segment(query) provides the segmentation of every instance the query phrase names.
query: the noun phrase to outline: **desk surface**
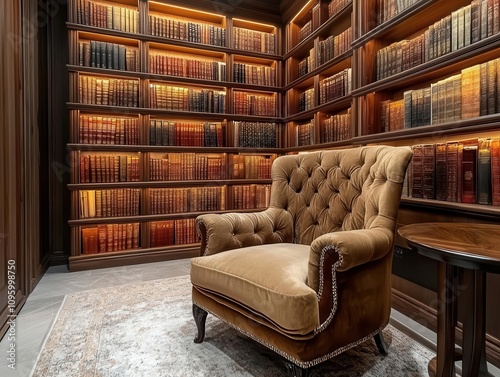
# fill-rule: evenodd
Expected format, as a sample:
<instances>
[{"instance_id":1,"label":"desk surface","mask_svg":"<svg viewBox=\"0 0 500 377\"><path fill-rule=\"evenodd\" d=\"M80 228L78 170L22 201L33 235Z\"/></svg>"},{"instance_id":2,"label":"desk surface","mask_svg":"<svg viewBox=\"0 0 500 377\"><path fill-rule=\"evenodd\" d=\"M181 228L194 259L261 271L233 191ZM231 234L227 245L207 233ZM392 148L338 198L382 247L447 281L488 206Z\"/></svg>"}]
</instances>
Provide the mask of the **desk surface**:
<instances>
[{"instance_id":1,"label":"desk surface","mask_svg":"<svg viewBox=\"0 0 500 377\"><path fill-rule=\"evenodd\" d=\"M482 269L486 271L500 273L500 225L492 224L460 223L416 223L403 226L397 230L401 236L407 240L410 246L418 250L418 252L434 259L471 269Z\"/></svg>"}]
</instances>

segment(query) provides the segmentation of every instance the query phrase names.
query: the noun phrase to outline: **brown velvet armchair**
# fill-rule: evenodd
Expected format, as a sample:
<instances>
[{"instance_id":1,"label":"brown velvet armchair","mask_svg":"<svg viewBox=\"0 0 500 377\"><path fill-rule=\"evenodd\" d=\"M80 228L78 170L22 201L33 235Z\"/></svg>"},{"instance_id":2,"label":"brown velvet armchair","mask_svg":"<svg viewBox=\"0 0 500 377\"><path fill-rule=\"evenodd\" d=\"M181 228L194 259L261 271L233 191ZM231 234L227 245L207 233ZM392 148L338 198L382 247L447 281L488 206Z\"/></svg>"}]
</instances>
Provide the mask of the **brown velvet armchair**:
<instances>
[{"instance_id":1,"label":"brown velvet armchair","mask_svg":"<svg viewBox=\"0 0 500 377\"><path fill-rule=\"evenodd\" d=\"M262 212L244 213L208 214L197 217L197 226L202 238L201 256L191 260L191 272L193 312L198 329L195 343L204 341L206 314L211 313L236 329L271 349L285 359L289 371L298 376L306 376L312 367L374 336L379 352L386 353L381 331L389 322L391 307L391 270L396 221L405 172L412 155L410 147L369 146L350 149L325 151L278 157L273 164L270 206Z\"/></svg>"}]
</instances>

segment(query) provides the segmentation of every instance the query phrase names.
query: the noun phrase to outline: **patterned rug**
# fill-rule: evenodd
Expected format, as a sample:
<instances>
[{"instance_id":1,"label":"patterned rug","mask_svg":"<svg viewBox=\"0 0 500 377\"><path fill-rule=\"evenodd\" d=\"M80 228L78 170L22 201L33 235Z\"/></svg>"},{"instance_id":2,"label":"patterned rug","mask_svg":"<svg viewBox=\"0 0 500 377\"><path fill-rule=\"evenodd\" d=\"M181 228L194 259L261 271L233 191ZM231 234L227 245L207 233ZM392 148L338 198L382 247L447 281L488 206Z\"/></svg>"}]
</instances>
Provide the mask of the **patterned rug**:
<instances>
[{"instance_id":1,"label":"patterned rug","mask_svg":"<svg viewBox=\"0 0 500 377\"><path fill-rule=\"evenodd\" d=\"M33 376L137 377L184 376L188 377L209 376L247 376L262 377L287 376L285 368L279 357L259 344L242 335L211 315L207 317L206 337L202 344L192 342L197 331L191 312L191 288L188 276L179 277L81 292L66 296L60 311L32 373ZM435 354L389 325L384 331L386 341L389 345L389 355L385 357L380 355L373 341L368 341L315 368L313 376L351 377L356 376L427 376L427 363Z\"/></svg>"}]
</instances>

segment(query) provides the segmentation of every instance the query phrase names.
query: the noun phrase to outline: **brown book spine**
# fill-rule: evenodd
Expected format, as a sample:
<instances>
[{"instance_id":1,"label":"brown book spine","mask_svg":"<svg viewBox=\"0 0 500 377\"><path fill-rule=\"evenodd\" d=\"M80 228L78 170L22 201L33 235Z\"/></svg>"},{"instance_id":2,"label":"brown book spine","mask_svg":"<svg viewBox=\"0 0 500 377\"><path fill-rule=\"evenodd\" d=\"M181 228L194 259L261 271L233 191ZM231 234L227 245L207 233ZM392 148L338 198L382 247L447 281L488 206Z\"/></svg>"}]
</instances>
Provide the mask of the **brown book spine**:
<instances>
[{"instance_id":1,"label":"brown book spine","mask_svg":"<svg viewBox=\"0 0 500 377\"><path fill-rule=\"evenodd\" d=\"M423 147L423 151L422 170L423 168L422 178L423 198L428 199L435 199L435 144L425 144Z\"/></svg>"},{"instance_id":2,"label":"brown book spine","mask_svg":"<svg viewBox=\"0 0 500 377\"><path fill-rule=\"evenodd\" d=\"M98 246L99 246L98 251L99 253L103 253L107 251L107 226L103 224L99 225L98 226L98 239L99 237Z\"/></svg>"},{"instance_id":3,"label":"brown book spine","mask_svg":"<svg viewBox=\"0 0 500 377\"><path fill-rule=\"evenodd\" d=\"M462 153L462 202L465 203L476 203L477 185L477 154L478 150L476 145L464 145Z\"/></svg>"},{"instance_id":4,"label":"brown book spine","mask_svg":"<svg viewBox=\"0 0 500 377\"><path fill-rule=\"evenodd\" d=\"M492 180L491 171L492 167L491 162L491 139L483 138L478 139L477 173L477 203L479 204L492 205Z\"/></svg>"},{"instance_id":5,"label":"brown book spine","mask_svg":"<svg viewBox=\"0 0 500 377\"><path fill-rule=\"evenodd\" d=\"M412 165L411 163L412 170L411 175L412 173L412 197L417 198L423 198L423 145L413 145L412 148L413 152Z\"/></svg>"},{"instance_id":6,"label":"brown book spine","mask_svg":"<svg viewBox=\"0 0 500 377\"><path fill-rule=\"evenodd\" d=\"M500 205L500 138L493 138L491 145L491 167L492 199L492 203L496 206Z\"/></svg>"},{"instance_id":7,"label":"brown book spine","mask_svg":"<svg viewBox=\"0 0 500 377\"><path fill-rule=\"evenodd\" d=\"M447 151L445 143L437 143L435 150L435 185L435 197L437 200L446 201L447 199Z\"/></svg>"}]
</instances>

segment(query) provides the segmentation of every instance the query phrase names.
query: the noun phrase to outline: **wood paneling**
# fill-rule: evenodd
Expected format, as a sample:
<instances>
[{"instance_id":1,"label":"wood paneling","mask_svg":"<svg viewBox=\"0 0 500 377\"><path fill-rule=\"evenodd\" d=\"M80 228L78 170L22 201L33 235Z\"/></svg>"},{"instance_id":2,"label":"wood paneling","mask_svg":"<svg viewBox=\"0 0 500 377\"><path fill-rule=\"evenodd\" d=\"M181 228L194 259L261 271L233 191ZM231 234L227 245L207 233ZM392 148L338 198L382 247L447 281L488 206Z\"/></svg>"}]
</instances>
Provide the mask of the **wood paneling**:
<instances>
[{"instance_id":1,"label":"wood paneling","mask_svg":"<svg viewBox=\"0 0 500 377\"><path fill-rule=\"evenodd\" d=\"M20 35L21 25L20 3L16 1L1 2L0 9L0 89L0 152L0 249L0 337L9 329L9 325L25 301L24 244L22 234L23 227L22 192L22 161L21 157L22 145L22 104L21 89L22 85L21 76L21 45L16 37ZM14 266L14 269L8 270L8 266ZM11 327L14 332L16 327Z\"/></svg>"}]
</instances>

